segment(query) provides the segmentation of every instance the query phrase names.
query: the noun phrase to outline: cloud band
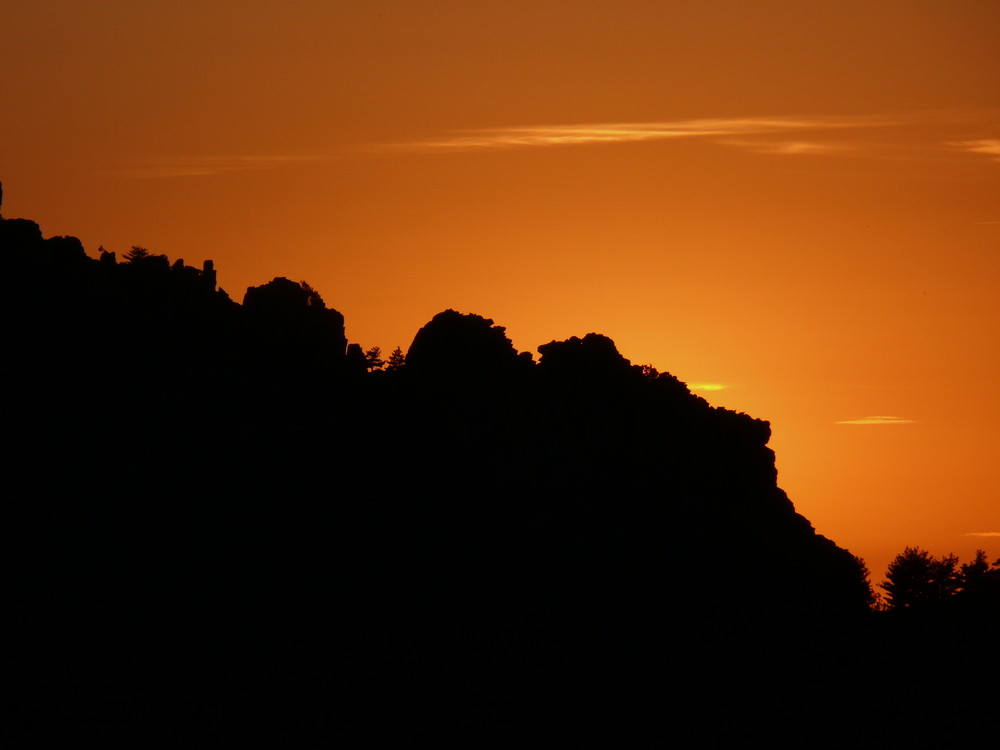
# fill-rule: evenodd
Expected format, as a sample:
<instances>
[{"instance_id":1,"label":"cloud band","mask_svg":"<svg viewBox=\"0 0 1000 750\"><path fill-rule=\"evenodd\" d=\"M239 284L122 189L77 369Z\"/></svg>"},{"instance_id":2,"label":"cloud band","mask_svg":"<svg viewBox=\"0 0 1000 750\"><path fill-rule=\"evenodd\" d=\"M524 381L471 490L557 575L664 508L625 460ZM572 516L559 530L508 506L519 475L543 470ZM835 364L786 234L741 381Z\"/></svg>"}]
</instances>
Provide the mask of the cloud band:
<instances>
[{"instance_id":1,"label":"cloud band","mask_svg":"<svg viewBox=\"0 0 1000 750\"><path fill-rule=\"evenodd\" d=\"M621 143L673 139L776 134L834 129L869 127L892 124L887 118L866 116L850 117L807 117L774 116L766 117L721 118L639 123L611 123L525 126L475 130L439 139L402 144L396 147L404 150L437 152L592 144ZM826 150L823 145L797 140L785 147L779 146L772 149L771 153L814 153ZM729 145L741 145L735 141Z\"/></svg>"},{"instance_id":2,"label":"cloud band","mask_svg":"<svg viewBox=\"0 0 1000 750\"><path fill-rule=\"evenodd\" d=\"M837 421L833 424L858 425L876 425L899 424L913 424L917 421L894 416L869 416L856 419Z\"/></svg>"}]
</instances>

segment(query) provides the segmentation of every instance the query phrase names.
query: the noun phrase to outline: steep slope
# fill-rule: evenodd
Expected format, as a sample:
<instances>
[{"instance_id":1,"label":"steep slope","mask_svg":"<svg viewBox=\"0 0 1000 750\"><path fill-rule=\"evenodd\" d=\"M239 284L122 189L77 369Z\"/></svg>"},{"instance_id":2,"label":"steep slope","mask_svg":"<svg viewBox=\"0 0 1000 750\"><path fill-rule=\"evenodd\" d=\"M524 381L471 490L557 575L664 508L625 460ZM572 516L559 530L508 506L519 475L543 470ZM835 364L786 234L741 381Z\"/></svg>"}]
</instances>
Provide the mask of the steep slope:
<instances>
[{"instance_id":1,"label":"steep slope","mask_svg":"<svg viewBox=\"0 0 1000 750\"><path fill-rule=\"evenodd\" d=\"M306 285L280 279L248 291L242 306L217 289L212 265L197 270L145 252L91 259L74 238L45 239L32 221L0 220L0 257L6 282L0 310L9 363L3 419L13 443L5 469L11 491L7 578L18 647L4 665L16 681L13 728L55 737L77 737L83 725L126 734L164 725L183 738L213 732L240 737L263 720L271 733L330 732L328 703L338 694L337 721L369 722L389 711L393 730L427 733L482 723L507 732L543 708L566 710L589 691L624 681L635 698L653 668L686 674L759 666L749 654L801 642L802 634L865 611L867 586L855 558L815 532L777 486L767 422L709 406L674 377L632 366L606 337L594 334L539 346L540 360L516 351L502 329L486 318L445 310L417 333L402 370L368 373L349 364L343 318ZM294 705L301 724L287 725L285 718ZM621 710L625 699L604 696Z\"/></svg>"}]
</instances>

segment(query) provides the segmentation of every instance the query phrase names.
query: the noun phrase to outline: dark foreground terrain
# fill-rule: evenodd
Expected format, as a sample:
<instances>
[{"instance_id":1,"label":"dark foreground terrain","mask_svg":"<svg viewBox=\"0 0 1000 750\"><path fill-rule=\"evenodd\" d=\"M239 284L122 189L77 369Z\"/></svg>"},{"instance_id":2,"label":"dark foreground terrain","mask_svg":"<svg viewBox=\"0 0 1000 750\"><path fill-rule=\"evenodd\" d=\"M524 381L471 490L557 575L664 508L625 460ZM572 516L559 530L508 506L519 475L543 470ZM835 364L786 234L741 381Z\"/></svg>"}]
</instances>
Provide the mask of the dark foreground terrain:
<instances>
[{"instance_id":1,"label":"dark foreground terrain","mask_svg":"<svg viewBox=\"0 0 1000 750\"><path fill-rule=\"evenodd\" d=\"M997 597L956 597L946 605L874 613L866 569L852 554L816 533L777 486L768 423L709 405L670 374L632 365L597 333L539 346L538 357L515 351L502 328L479 316L444 311L417 333L404 359L380 369L344 337L344 319L307 285L280 278L248 291L239 305L218 289L211 264L199 269L141 250L90 258L75 238L45 238L30 220L0 220L4 365L4 609L2 737L5 746L229 747L263 742L275 747L435 743L468 745L635 744L641 736L680 747L952 747L997 723Z\"/></svg>"}]
</instances>

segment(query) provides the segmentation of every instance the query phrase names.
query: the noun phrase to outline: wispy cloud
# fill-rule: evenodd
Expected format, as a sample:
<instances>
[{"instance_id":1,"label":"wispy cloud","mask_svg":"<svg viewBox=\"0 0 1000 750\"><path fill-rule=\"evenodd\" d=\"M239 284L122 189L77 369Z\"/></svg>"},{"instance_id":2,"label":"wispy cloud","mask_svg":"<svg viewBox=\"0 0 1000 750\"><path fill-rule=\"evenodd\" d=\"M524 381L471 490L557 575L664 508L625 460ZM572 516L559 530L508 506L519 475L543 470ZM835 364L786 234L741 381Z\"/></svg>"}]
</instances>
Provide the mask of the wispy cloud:
<instances>
[{"instance_id":1,"label":"wispy cloud","mask_svg":"<svg viewBox=\"0 0 1000 750\"><path fill-rule=\"evenodd\" d=\"M325 157L294 155L230 155L226 156L206 156L178 157L159 160L145 165L119 170L115 173L125 177L140 178L197 177L237 172L268 170L296 164L319 161Z\"/></svg>"},{"instance_id":2,"label":"wispy cloud","mask_svg":"<svg viewBox=\"0 0 1000 750\"><path fill-rule=\"evenodd\" d=\"M682 120L676 121L633 123L609 123L523 126L465 131L437 139L395 145L390 148L412 151L438 152L593 144L619 143L691 138L717 138L727 136L763 135L835 129L867 127L891 124L890 119L879 117L807 117L771 116ZM819 144L806 141L787 141L773 145L773 153L803 153L820 148Z\"/></svg>"},{"instance_id":3,"label":"wispy cloud","mask_svg":"<svg viewBox=\"0 0 1000 750\"><path fill-rule=\"evenodd\" d=\"M993 531L991 532L971 532L963 534L964 536L981 537L1000 537L1000 531Z\"/></svg>"},{"instance_id":4,"label":"wispy cloud","mask_svg":"<svg viewBox=\"0 0 1000 750\"><path fill-rule=\"evenodd\" d=\"M804 154L825 154L847 150L842 145L825 142L796 140L792 141L744 140L722 140L723 144L745 149L754 153L795 155Z\"/></svg>"},{"instance_id":5,"label":"wispy cloud","mask_svg":"<svg viewBox=\"0 0 1000 750\"><path fill-rule=\"evenodd\" d=\"M913 424L917 421L894 416L869 416L856 419L838 421L834 424L863 425L876 425L899 424Z\"/></svg>"},{"instance_id":6,"label":"wispy cloud","mask_svg":"<svg viewBox=\"0 0 1000 750\"><path fill-rule=\"evenodd\" d=\"M982 154L991 157L995 160L1000 161L1000 139L983 139L981 140L974 140L950 142L949 145L966 151L971 153Z\"/></svg>"}]
</instances>

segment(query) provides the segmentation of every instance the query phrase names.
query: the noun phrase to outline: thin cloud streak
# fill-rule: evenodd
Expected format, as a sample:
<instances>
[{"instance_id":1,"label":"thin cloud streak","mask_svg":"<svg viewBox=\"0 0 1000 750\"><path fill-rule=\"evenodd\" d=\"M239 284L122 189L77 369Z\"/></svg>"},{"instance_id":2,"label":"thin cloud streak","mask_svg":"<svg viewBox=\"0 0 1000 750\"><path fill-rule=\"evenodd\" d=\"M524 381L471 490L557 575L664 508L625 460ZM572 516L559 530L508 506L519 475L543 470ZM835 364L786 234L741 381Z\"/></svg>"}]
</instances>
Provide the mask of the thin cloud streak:
<instances>
[{"instance_id":1,"label":"thin cloud streak","mask_svg":"<svg viewBox=\"0 0 1000 750\"><path fill-rule=\"evenodd\" d=\"M913 424L917 421L893 416L869 416L863 418L848 420L837 421L833 424L858 425L874 425L897 424Z\"/></svg>"},{"instance_id":2,"label":"thin cloud streak","mask_svg":"<svg viewBox=\"0 0 1000 750\"><path fill-rule=\"evenodd\" d=\"M726 140L720 142L726 145L745 149L753 153L794 155L805 154L826 154L844 151L845 147L837 144L809 141L758 141L736 140Z\"/></svg>"},{"instance_id":3,"label":"thin cloud streak","mask_svg":"<svg viewBox=\"0 0 1000 750\"><path fill-rule=\"evenodd\" d=\"M1000 531L995 532L972 532L963 534L963 536L982 537L1000 537Z\"/></svg>"},{"instance_id":4,"label":"thin cloud streak","mask_svg":"<svg viewBox=\"0 0 1000 750\"><path fill-rule=\"evenodd\" d=\"M883 126L893 123L885 117L780 117L765 117L702 119L664 122L551 125L482 129L436 140L399 144L390 148L410 151L437 152L611 143L637 142L686 138L707 138L738 135L762 135L791 132ZM801 142L786 142L778 153L792 153L797 146L800 152L817 145Z\"/></svg>"},{"instance_id":5,"label":"thin cloud streak","mask_svg":"<svg viewBox=\"0 0 1000 750\"><path fill-rule=\"evenodd\" d=\"M727 389L729 386L724 384L706 383L697 383L695 384L690 384L688 389L696 391L700 390L705 391L719 391Z\"/></svg>"},{"instance_id":6,"label":"thin cloud streak","mask_svg":"<svg viewBox=\"0 0 1000 750\"><path fill-rule=\"evenodd\" d=\"M987 156L992 157L994 161L1000 161L1000 139L983 139L979 140L975 140L951 142L949 145L953 146L974 154L983 154Z\"/></svg>"}]
</instances>

